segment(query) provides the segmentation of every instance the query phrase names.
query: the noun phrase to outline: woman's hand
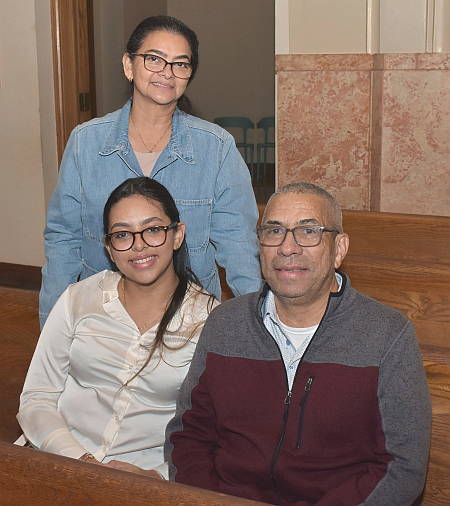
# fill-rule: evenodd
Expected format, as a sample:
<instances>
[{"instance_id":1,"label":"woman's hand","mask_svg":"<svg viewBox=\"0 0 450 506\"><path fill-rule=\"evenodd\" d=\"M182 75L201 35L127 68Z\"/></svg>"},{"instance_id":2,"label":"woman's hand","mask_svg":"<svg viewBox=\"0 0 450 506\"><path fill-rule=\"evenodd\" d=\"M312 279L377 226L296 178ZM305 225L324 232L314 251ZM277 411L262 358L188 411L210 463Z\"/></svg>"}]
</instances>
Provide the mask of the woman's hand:
<instances>
[{"instance_id":1,"label":"woman's hand","mask_svg":"<svg viewBox=\"0 0 450 506\"><path fill-rule=\"evenodd\" d=\"M145 476L159 479L163 479L158 472L154 470L145 470L137 466L133 465L129 463L123 462L117 460L113 460L103 465L109 467L130 472L133 472L137 474L145 475Z\"/></svg>"},{"instance_id":2,"label":"woman's hand","mask_svg":"<svg viewBox=\"0 0 450 506\"><path fill-rule=\"evenodd\" d=\"M95 458L92 454L88 453L89 454L86 454L81 458L79 460L90 463L95 464L99 464L101 465L102 463L96 459Z\"/></svg>"}]
</instances>

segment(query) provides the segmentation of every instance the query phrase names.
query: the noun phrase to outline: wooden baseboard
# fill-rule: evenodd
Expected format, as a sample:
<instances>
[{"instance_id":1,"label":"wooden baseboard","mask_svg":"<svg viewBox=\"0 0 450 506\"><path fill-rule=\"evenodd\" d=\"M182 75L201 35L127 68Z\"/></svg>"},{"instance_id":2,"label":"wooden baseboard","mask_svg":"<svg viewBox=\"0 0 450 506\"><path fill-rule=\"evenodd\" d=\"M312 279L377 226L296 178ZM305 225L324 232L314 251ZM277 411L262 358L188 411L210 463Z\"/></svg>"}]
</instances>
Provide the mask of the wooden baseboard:
<instances>
[{"instance_id":1,"label":"wooden baseboard","mask_svg":"<svg viewBox=\"0 0 450 506\"><path fill-rule=\"evenodd\" d=\"M0 286L5 286L9 287L33 290L40 290L41 284L41 267L0 262Z\"/></svg>"}]
</instances>

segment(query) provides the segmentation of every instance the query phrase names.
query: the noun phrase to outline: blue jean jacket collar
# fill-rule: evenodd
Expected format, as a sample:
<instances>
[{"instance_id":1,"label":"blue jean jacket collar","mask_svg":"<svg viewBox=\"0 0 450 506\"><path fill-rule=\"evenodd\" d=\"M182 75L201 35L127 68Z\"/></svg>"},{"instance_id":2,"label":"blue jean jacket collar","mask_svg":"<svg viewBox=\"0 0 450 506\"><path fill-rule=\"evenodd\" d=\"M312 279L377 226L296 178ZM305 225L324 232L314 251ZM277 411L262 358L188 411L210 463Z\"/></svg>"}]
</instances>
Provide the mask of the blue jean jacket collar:
<instances>
[{"instance_id":1,"label":"blue jean jacket collar","mask_svg":"<svg viewBox=\"0 0 450 506\"><path fill-rule=\"evenodd\" d=\"M163 153L168 150L172 156L178 157L188 164L195 164L192 141L187 123L187 115L176 107L172 122L172 134L169 142ZM125 155L132 149L129 141L128 134L129 117L132 103L132 99L130 99L115 118L105 142L99 154L105 156L109 155L117 151L121 151ZM165 155L160 157L164 159Z\"/></svg>"}]
</instances>

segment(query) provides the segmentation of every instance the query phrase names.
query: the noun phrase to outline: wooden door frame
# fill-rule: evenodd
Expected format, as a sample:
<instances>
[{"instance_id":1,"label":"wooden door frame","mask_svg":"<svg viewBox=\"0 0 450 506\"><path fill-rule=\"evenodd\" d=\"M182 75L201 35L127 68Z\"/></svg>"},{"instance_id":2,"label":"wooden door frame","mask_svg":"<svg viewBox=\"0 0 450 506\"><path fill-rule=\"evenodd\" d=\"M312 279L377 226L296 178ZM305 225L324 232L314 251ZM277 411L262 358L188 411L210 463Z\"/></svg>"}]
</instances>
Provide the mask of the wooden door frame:
<instances>
[{"instance_id":1,"label":"wooden door frame","mask_svg":"<svg viewBox=\"0 0 450 506\"><path fill-rule=\"evenodd\" d=\"M95 89L95 80L93 50L93 15L92 0L51 0L52 47L53 51L53 66L54 78L58 165L60 164L64 150L71 132L75 126L96 116ZM84 111L80 110L80 94L84 94L89 97L90 103Z\"/></svg>"}]
</instances>

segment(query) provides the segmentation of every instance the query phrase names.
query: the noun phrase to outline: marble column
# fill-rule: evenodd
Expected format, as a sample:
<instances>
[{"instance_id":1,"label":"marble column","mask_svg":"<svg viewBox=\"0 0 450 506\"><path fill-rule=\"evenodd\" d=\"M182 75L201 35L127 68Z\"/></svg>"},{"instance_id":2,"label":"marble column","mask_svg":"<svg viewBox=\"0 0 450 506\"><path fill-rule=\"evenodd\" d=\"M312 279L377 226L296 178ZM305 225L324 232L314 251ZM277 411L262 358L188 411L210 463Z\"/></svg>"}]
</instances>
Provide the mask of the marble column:
<instances>
[{"instance_id":1,"label":"marble column","mask_svg":"<svg viewBox=\"0 0 450 506\"><path fill-rule=\"evenodd\" d=\"M409 54L276 55L277 84L277 187L293 181L303 180L313 182L330 190L346 209L352 209L450 216L450 53Z\"/></svg>"}]
</instances>

